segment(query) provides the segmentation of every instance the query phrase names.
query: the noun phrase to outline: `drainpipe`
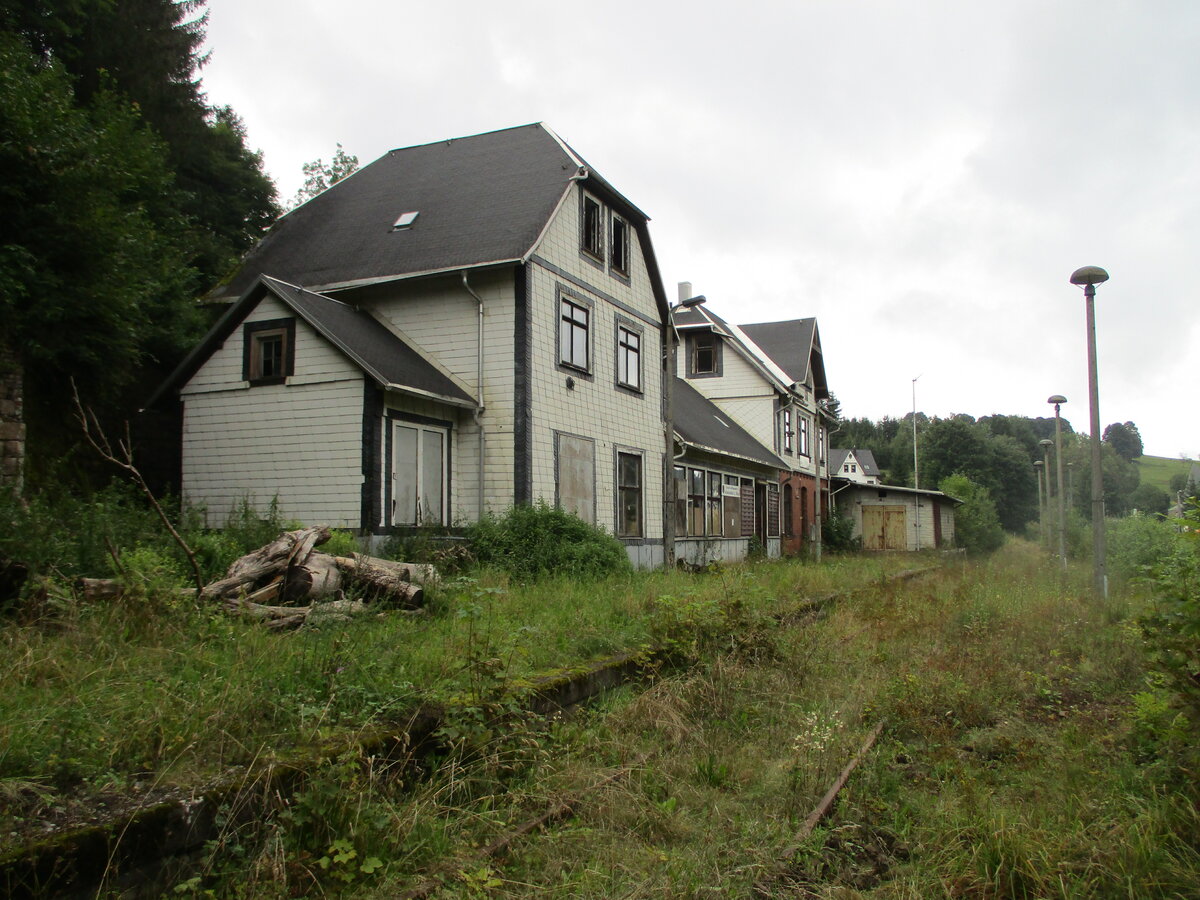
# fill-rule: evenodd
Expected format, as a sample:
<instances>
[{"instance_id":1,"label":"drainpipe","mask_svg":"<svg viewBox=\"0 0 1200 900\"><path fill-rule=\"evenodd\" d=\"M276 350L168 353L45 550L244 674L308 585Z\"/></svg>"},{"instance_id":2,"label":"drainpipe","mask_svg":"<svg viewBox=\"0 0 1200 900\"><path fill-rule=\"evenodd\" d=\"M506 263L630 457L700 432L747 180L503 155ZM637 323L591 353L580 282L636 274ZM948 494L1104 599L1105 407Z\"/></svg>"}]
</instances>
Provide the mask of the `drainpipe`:
<instances>
[{"instance_id":1,"label":"drainpipe","mask_svg":"<svg viewBox=\"0 0 1200 900\"><path fill-rule=\"evenodd\" d=\"M483 300L469 284L467 270L462 270L461 279L464 288L477 303L478 316L477 349L477 403L473 413L473 418L477 428L478 440L478 478L477 485L478 507L478 518L482 520L485 510L484 500L485 480L485 435L481 417L485 409L484 398L484 307Z\"/></svg>"}]
</instances>

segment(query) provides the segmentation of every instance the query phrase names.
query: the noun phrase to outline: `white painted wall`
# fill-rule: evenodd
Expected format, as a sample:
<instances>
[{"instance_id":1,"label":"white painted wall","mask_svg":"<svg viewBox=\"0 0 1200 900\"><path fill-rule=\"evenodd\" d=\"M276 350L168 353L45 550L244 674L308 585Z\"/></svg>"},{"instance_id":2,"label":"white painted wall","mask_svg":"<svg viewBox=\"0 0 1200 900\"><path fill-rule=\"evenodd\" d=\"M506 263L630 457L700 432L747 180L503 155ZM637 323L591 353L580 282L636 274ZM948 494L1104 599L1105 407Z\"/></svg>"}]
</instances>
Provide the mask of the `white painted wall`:
<instances>
[{"instance_id":1,"label":"white painted wall","mask_svg":"<svg viewBox=\"0 0 1200 900\"><path fill-rule=\"evenodd\" d=\"M243 332L240 324L180 392L184 403L182 471L184 503L204 509L209 527L220 527L234 506L246 498L262 510L276 497L283 517L307 523L356 528L361 524L363 373L277 299L268 296L247 316L247 322L296 317L295 373L286 384L250 387L242 378Z\"/></svg>"}]
</instances>

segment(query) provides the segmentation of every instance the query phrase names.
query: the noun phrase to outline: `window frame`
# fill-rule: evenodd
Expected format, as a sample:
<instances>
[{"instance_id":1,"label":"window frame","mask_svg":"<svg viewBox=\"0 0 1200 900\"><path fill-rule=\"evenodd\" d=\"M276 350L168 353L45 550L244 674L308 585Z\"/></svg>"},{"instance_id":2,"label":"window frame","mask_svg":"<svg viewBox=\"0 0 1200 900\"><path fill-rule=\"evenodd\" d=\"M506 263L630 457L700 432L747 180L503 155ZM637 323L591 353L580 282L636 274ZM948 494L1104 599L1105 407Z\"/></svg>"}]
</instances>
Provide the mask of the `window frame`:
<instances>
[{"instance_id":1,"label":"window frame","mask_svg":"<svg viewBox=\"0 0 1200 900\"><path fill-rule=\"evenodd\" d=\"M243 380L254 386L285 384L288 377L294 375L295 355L295 318L281 318L244 323L243 328ZM280 374L262 375L263 354L262 349L265 343L277 338L281 341L280 356Z\"/></svg>"},{"instance_id":2,"label":"window frame","mask_svg":"<svg viewBox=\"0 0 1200 900\"><path fill-rule=\"evenodd\" d=\"M556 335L557 365L561 368L590 378L592 374L592 362L594 358L593 336L594 332L595 304L575 292L560 286L557 293L558 299L558 311ZM586 321L583 325L586 360L584 365L580 365L574 358L566 359L567 348L564 344L564 324L568 321L565 315L567 305L586 314ZM579 323L572 318L572 327L579 327ZM574 340L572 336L570 350L574 350Z\"/></svg>"},{"instance_id":3,"label":"window frame","mask_svg":"<svg viewBox=\"0 0 1200 900\"><path fill-rule=\"evenodd\" d=\"M581 190L580 213L580 252L583 257L600 267L604 268L606 246L605 241L605 206L600 200L585 191ZM591 215L594 208L594 217Z\"/></svg>"},{"instance_id":4,"label":"window frame","mask_svg":"<svg viewBox=\"0 0 1200 900\"><path fill-rule=\"evenodd\" d=\"M687 378L721 377L722 372L722 349L723 342L720 337L715 331L706 329L692 332L687 335ZM697 365L697 359L700 348L698 345L701 339L712 340L712 369L701 370Z\"/></svg>"},{"instance_id":5,"label":"window frame","mask_svg":"<svg viewBox=\"0 0 1200 900\"><path fill-rule=\"evenodd\" d=\"M609 240L608 257L610 270L614 274L627 280L631 275L630 254L630 224L628 219L615 211L610 211L608 232Z\"/></svg>"},{"instance_id":6,"label":"window frame","mask_svg":"<svg viewBox=\"0 0 1200 900\"><path fill-rule=\"evenodd\" d=\"M450 524L450 513L452 509L453 435L453 424L447 421L389 411L385 418L387 426L384 454L385 472L384 525L388 528L417 528L425 526L444 526ZM398 428L408 428L417 432L415 467L416 479L414 487L416 522L397 522L397 472L396 455L398 450L397 433ZM426 448L424 437L425 433L437 433L441 438L440 494L440 521L426 520L423 513L424 479L423 461Z\"/></svg>"},{"instance_id":7,"label":"window frame","mask_svg":"<svg viewBox=\"0 0 1200 900\"><path fill-rule=\"evenodd\" d=\"M644 451L634 448L614 447L615 460L614 483L616 502L614 510L614 535L619 538L643 538L645 534L645 511L644 506L645 486L645 470ZM632 492L636 499L636 521L632 530L625 529L625 500L628 492ZM637 483L632 485L623 483L622 459L636 461Z\"/></svg>"},{"instance_id":8,"label":"window frame","mask_svg":"<svg viewBox=\"0 0 1200 900\"><path fill-rule=\"evenodd\" d=\"M781 448L783 453L790 456L794 456L794 432L792 427L793 419L793 411L790 407L786 407L781 410L780 426L781 424Z\"/></svg>"},{"instance_id":9,"label":"window frame","mask_svg":"<svg viewBox=\"0 0 1200 900\"><path fill-rule=\"evenodd\" d=\"M617 317L615 327L615 383L618 388L641 395L644 390L644 371L643 367L645 335L645 328L623 317ZM627 368L625 356L630 352L636 355L636 370L635 375L636 383L627 382L623 377ZM625 339L624 334L636 340L636 345L631 351Z\"/></svg>"},{"instance_id":10,"label":"window frame","mask_svg":"<svg viewBox=\"0 0 1200 900\"><path fill-rule=\"evenodd\" d=\"M797 451L798 455L811 458L811 454L809 436L809 422L808 417L802 414L798 414L797 419Z\"/></svg>"}]
</instances>

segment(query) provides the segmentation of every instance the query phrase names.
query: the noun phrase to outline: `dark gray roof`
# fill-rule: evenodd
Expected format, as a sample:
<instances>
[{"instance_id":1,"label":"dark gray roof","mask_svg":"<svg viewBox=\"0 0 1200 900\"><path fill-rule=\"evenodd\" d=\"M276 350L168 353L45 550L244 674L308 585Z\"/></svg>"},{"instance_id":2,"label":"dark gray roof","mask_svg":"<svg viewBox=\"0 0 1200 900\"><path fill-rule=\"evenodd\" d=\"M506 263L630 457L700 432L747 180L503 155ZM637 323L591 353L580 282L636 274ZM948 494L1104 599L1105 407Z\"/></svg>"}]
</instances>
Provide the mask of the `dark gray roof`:
<instances>
[{"instance_id":1,"label":"dark gray roof","mask_svg":"<svg viewBox=\"0 0 1200 900\"><path fill-rule=\"evenodd\" d=\"M489 133L394 150L282 217L264 239L247 255L231 282L213 291L213 298L229 300L243 295L263 273L292 283L319 289L521 259L533 246L573 178L580 176L580 159L539 123ZM393 223L405 212L420 213L410 228L392 231Z\"/></svg>"},{"instance_id":2,"label":"dark gray roof","mask_svg":"<svg viewBox=\"0 0 1200 900\"><path fill-rule=\"evenodd\" d=\"M272 293L291 307L328 340L336 346L381 385L399 386L452 401L473 406L475 401L453 381L371 315L339 301L265 276L261 281Z\"/></svg>"},{"instance_id":3,"label":"dark gray roof","mask_svg":"<svg viewBox=\"0 0 1200 900\"><path fill-rule=\"evenodd\" d=\"M675 378L674 387L674 430L683 441L699 448L735 456L777 469L789 469L788 465L766 448L708 399L704 397L684 379Z\"/></svg>"},{"instance_id":4,"label":"dark gray roof","mask_svg":"<svg viewBox=\"0 0 1200 900\"><path fill-rule=\"evenodd\" d=\"M285 304L380 385L405 389L459 406L474 407L473 398L414 349L369 314L342 302L269 277L261 277L217 323L148 401L147 407L153 406L165 396L176 391L195 374L212 353L242 322L250 311L269 293Z\"/></svg>"},{"instance_id":5,"label":"dark gray roof","mask_svg":"<svg viewBox=\"0 0 1200 900\"><path fill-rule=\"evenodd\" d=\"M818 399L828 395L816 318L811 318L745 325L740 326L741 330L757 344L796 383L805 383L811 364L814 384Z\"/></svg>"}]
</instances>

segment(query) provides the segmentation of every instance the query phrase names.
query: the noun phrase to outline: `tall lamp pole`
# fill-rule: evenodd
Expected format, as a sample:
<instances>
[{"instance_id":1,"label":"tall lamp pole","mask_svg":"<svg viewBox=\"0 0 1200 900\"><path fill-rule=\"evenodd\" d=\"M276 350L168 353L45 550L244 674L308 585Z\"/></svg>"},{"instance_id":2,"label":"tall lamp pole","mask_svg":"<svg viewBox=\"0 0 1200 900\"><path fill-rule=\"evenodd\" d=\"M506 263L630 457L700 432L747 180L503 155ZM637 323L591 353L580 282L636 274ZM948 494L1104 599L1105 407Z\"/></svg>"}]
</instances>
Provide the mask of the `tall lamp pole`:
<instances>
[{"instance_id":1,"label":"tall lamp pole","mask_svg":"<svg viewBox=\"0 0 1200 900\"><path fill-rule=\"evenodd\" d=\"M1045 488L1045 496L1046 516L1043 524L1044 532L1043 536L1047 550L1051 549L1053 544L1052 535L1053 522L1051 480L1050 449L1053 445L1053 441L1046 439L1041 439L1038 444L1042 447L1044 458Z\"/></svg>"},{"instance_id":2,"label":"tall lamp pole","mask_svg":"<svg viewBox=\"0 0 1200 900\"><path fill-rule=\"evenodd\" d=\"M1033 464L1034 465L1037 478L1039 514L1039 526L1043 536L1042 539L1044 543L1045 525L1045 502L1044 497L1043 474L1045 467L1045 463L1041 460L1035 460Z\"/></svg>"},{"instance_id":3,"label":"tall lamp pole","mask_svg":"<svg viewBox=\"0 0 1200 900\"><path fill-rule=\"evenodd\" d=\"M1107 581L1105 569L1105 527L1100 435L1094 299L1095 295L1095 285L1106 282L1110 276L1102 267L1086 266L1076 270L1071 276L1070 283L1083 287L1085 298L1087 338L1090 415L1090 439L1092 476L1091 487L1093 550L1093 586L1096 594L1103 597L1107 596Z\"/></svg>"},{"instance_id":4,"label":"tall lamp pole","mask_svg":"<svg viewBox=\"0 0 1200 900\"><path fill-rule=\"evenodd\" d=\"M1064 467L1062 449L1062 435L1061 404L1067 402L1067 398L1059 393L1048 398L1048 403L1054 404L1055 414L1055 438L1058 503L1058 551L1063 571L1067 571L1067 562L1065 541L1066 519L1066 498L1064 492Z\"/></svg>"}]
</instances>

